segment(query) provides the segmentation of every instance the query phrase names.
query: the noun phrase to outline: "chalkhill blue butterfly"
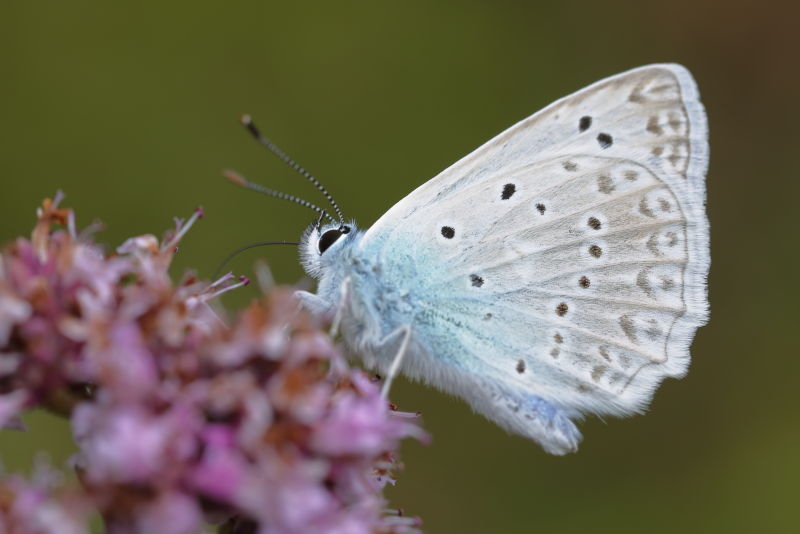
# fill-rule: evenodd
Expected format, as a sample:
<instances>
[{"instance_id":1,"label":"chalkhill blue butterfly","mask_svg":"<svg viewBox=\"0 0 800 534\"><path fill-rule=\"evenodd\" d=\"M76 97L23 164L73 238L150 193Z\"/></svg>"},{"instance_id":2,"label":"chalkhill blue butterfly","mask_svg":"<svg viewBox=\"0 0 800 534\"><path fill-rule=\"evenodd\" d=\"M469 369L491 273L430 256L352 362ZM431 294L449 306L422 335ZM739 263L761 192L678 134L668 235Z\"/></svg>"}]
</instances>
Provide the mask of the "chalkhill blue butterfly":
<instances>
[{"instance_id":1,"label":"chalkhill blue butterfly","mask_svg":"<svg viewBox=\"0 0 800 534\"><path fill-rule=\"evenodd\" d=\"M364 232L343 218L340 210L320 184L258 133L249 120L245 122L262 142L314 182L331 202L338 218L310 225L300 241L302 265L319 282L316 293L298 292L303 304L314 313L335 316L346 344L371 367L386 375L385 389L398 371L465 399L473 409L507 430L535 440L549 453L562 454L576 450L581 435L572 420L587 414L623 416L643 411L663 378L683 376L690 361L689 348L696 329L708 320L706 281L710 259L704 183L708 160L707 121L693 77L683 66L655 63L609 77L558 101L509 128L410 193ZM234 182L323 210L298 199L266 189L231 174Z\"/></svg>"}]
</instances>

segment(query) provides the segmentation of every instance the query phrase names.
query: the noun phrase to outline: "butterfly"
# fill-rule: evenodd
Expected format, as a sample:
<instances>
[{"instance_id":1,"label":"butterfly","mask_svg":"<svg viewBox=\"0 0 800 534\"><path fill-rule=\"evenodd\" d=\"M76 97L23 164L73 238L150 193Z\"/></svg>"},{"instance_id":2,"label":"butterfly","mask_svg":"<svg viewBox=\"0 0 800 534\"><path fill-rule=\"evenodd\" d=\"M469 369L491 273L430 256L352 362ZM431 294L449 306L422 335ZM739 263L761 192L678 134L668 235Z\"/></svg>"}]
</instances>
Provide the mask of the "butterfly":
<instances>
[{"instance_id":1,"label":"butterfly","mask_svg":"<svg viewBox=\"0 0 800 534\"><path fill-rule=\"evenodd\" d=\"M624 416L644 411L663 378L683 376L690 361L689 347L697 328L708 321L706 280L710 262L708 224L705 209L705 176L709 157L707 119L690 71L677 64L652 64L606 78L558 101L511 127L410 193L364 231L340 217L324 224L322 219L308 228L299 243L303 268L319 282L315 293L299 292L300 299L313 313L335 315L345 343L370 366L386 376L385 389L398 372L463 398L474 410L513 433L535 440L549 453L563 454L577 450L581 435L573 420L588 414Z\"/></svg>"}]
</instances>

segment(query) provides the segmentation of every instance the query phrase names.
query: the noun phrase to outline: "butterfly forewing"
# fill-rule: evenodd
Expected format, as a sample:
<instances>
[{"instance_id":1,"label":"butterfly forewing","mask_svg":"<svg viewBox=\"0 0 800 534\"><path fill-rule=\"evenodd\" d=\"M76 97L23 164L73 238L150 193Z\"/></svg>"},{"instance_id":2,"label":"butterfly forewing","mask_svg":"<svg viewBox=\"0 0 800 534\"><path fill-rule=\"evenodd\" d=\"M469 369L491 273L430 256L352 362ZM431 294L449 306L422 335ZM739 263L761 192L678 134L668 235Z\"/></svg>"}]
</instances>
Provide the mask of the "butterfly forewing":
<instances>
[{"instance_id":1,"label":"butterfly forewing","mask_svg":"<svg viewBox=\"0 0 800 534\"><path fill-rule=\"evenodd\" d=\"M623 414L644 409L661 378L683 374L689 361L688 346L695 331L707 318L705 279L709 262L704 180L708 154L705 116L691 75L679 65L651 65L611 77L563 99L510 128L411 193L368 230L360 246L391 262L393 243L409 243L403 257L425 258L429 268L421 279L408 280L425 318L414 328L418 343L433 357L460 361L453 371L497 382L500 391L531 393L567 411ZM486 406L472 405L494 419L512 418L516 403L501 400Z\"/></svg>"}]
</instances>

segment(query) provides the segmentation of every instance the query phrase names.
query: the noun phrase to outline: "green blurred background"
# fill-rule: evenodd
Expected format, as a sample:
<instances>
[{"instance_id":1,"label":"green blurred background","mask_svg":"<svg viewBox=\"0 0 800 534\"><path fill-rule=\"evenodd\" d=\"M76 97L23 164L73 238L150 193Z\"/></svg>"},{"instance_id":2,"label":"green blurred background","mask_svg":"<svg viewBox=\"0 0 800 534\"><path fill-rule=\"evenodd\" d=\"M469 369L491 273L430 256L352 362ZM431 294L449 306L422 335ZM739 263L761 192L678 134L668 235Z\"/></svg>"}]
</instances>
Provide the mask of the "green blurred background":
<instances>
[{"instance_id":1,"label":"green blurred background","mask_svg":"<svg viewBox=\"0 0 800 534\"><path fill-rule=\"evenodd\" d=\"M4 0L0 6L0 205L2 242L30 231L39 200L61 188L84 226L97 217L107 225L98 239L115 246L128 236L167 229L173 216L185 216L201 204L208 215L187 237L176 262L176 274L191 266L208 277L228 250L256 240L296 239L314 215L302 208L237 189L218 177L221 168L234 167L256 181L323 203L312 187L255 144L236 121L241 112L251 112L266 133L328 185L346 212L365 227L408 192L498 132L554 100L600 78L647 62L678 61L693 71L710 117L711 165L708 181L712 240L711 323L697 332L689 376L664 383L647 416L583 423L585 440L578 454L558 458L470 413L464 404L421 386L399 381L393 396L403 409L422 411L433 445L406 444L401 452L407 468L389 494L393 504L422 517L429 533L718 532L798 532L797 502L800 495L800 427L798 423L798 233L800 182L796 168L800 137L797 2L674 0L670 2L377 2L37 2ZM58 463L71 453L69 433L64 423L33 413L28 434L0 432L0 456L9 469L28 469L36 448L47 447ZM277 247L244 253L232 267L247 274L257 257L267 257L278 281L292 284L302 276L293 249ZM240 307L257 294L252 286L225 300L229 307Z\"/></svg>"}]
</instances>

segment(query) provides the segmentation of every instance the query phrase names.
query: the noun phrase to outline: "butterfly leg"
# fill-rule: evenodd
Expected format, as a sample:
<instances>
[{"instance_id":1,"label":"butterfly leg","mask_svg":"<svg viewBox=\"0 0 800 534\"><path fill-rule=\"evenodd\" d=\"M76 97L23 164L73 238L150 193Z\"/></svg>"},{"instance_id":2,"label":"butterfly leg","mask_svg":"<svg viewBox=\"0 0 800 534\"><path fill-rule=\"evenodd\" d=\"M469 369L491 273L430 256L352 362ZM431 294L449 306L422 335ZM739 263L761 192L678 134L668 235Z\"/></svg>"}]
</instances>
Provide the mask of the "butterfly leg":
<instances>
[{"instance_id":1,"label":"butterfly leg","mask_svg":"<svg viewBox=\"0 0 800 534\"><path fill-rule=\"evenodd\" d=\"M381 390L381 394L384 399L387 398L392 381L398 372L403 359L407 351L411 336L412 329L410 324L398 328L380 340L380 345L385 345L391 339L402 334L402 340L398 351L392 361Z\"/></svg>"},{"instance_id":2,"label":"butterfly leg","mask_svg":"<svg viewBox=\"0 0 800 534\"><path fill-rule=\"evenodd\" d=\"M312 293L305 291L295 291L294 294L296 298L300 301L301 306L305 308L314 315L325 317L330 311L331 307L331 303L324 299Z\"/></svg>"},{"instance_id":3,"label":"butterfly leg","mask_svg":"<svg viewBox=\"0 0 800 534\"><path fill-rule=\"evenodd\" d=\"M329 334L333 339L337 335L341 322L343 311L348 301L351 283L351 279L348 275L344 279L340 287L340 296L339 305L334 316L329 333Z\"/></svg>"}]
</instances>

